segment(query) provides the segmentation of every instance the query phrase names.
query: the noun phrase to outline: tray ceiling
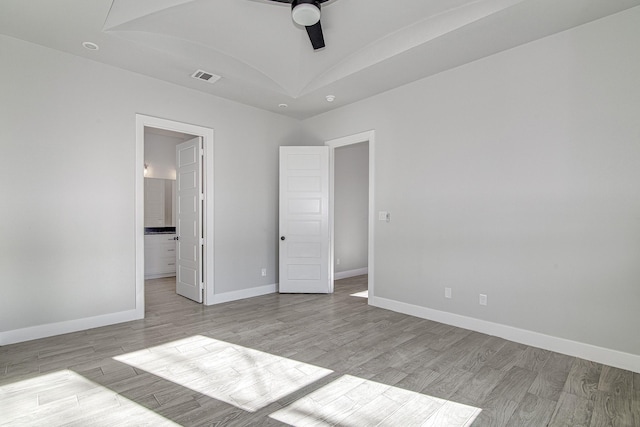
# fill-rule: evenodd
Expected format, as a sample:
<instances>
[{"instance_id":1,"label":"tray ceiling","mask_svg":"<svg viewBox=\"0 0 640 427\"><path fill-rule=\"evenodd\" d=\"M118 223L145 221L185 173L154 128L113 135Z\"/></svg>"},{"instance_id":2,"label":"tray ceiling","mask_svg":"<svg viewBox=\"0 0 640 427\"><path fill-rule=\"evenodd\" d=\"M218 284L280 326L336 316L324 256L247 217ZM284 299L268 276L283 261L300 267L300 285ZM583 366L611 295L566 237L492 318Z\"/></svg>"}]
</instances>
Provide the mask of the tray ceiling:
<instances>
[{"instance_id":1,"label":"tray ceiling","mask_svg":"<svg viewBox=\"0 0 640 427\"><path fill-rule=\"evenodd\" d=\"M0 4L0 33L32 42L246 104L299 118L306 118L478 59L638 5L640 0L370 0L332 0L322 4L322 24L327 47L313 51L304 28L292 23L289 4L261 0L3 0ZM190 78L197 69L221 76L220 80L213 84ZM101 46L98 51L90 51L81 46L85 40ZM326 95L335 95L335 102L327 102Z\"/></svg>"}]
</instances>

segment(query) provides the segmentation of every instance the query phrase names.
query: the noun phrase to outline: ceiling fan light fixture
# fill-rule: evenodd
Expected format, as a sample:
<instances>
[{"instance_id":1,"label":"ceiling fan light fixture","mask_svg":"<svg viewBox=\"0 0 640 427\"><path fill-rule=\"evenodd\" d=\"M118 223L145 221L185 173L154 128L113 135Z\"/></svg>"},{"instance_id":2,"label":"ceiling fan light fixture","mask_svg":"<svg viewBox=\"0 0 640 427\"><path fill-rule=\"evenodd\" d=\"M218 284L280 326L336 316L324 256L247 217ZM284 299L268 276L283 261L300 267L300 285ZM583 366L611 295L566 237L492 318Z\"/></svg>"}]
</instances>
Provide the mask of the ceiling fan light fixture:
<instances>
[{"instance_id":1,"label":"ceiling fan light fixture","mask_svg":"<svg viewBox=\"0 0 640 427\"><path fill-rule=\"evenodd\" d=\"M295 1L292 4L292 18L294 21L296 23L303 26L311 26L316 24L320 19L320 9L318 5L317 1L311 0L301 0Z\"/></svg>"}]
</instances>

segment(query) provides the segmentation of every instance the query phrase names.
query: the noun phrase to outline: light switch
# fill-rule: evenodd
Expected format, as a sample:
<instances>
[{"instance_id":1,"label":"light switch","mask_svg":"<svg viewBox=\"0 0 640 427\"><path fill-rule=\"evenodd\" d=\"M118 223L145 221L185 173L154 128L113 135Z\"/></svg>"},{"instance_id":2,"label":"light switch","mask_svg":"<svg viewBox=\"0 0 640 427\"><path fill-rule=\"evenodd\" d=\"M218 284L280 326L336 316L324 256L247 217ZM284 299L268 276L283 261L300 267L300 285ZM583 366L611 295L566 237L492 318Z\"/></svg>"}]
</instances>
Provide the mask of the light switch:
<instances>
[{"instance_id":1,"label":"light switch","mask_svg":"<svg viewBox=\"0 0 640 427\"><path fill-rule=\"evenodd\" d=\"M388 213L385 211L379 211L379 220L382 221L386 221Z\"/></svg>"}]
</instances>

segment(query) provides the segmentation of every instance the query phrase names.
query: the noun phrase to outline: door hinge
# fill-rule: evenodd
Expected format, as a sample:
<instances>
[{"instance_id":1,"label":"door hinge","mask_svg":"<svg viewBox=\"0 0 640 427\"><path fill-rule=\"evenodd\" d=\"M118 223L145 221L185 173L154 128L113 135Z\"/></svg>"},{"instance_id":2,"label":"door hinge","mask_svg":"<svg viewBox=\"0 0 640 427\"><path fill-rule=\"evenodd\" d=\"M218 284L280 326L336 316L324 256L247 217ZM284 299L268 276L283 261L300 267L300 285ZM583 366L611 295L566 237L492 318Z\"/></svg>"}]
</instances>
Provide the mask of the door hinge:
<instances>
[{"instance_id":1,"label":"door hinge","mask_svg":"<svg viewBox=\"0 0 640 427\"><path fill-rule=\"evenodd\" d=\"M204 195L202 192L200 195L200 200L203 201L204 199Z\"/></svg>"},{"instance_id":2,"label":"door hinge","mask_svg":"<svg viewBox=\"0 0 640 427\"><path fill-rule=\"evenodd\" d=\"M204 246L204 239L202 238L201 237L199 241L201 246Z\"/></svg>"}]
</instances>

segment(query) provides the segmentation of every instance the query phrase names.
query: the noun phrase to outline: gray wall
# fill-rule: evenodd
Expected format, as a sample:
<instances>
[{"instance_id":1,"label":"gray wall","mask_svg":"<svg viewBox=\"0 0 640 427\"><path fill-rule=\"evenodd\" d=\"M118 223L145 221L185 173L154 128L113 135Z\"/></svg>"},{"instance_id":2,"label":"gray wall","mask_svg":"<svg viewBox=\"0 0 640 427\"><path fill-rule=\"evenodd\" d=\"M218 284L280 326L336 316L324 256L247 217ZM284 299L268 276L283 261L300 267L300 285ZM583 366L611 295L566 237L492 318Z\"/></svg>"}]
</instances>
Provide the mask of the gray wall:
<instances>
[{"instance_id":1,"label":"gray wall","mask_svg":"<svg viewBox=\"0 0 640 427\"><path fill-rule=\"evenodd\" d=\"M366 268L368 261L368 202L369 181L368 170L368 144L366 142L335 148L334 169L335 184L334 197L334 254L335 263L340 258L340 264L335 266L335 273L346 272Z\"/></svg>"},{"instance_id":2,"label":"gray wall","mask_svg":"<svg viewBox=\"0 0 640 427\"><path fill-rule=\"evenodd\" d=\"M276 283L278 164L278 146L298 144L301 139L300 122L291 119L4 36L0 36L0 149L0 192L4 201L0 204L0 282L3 288L0 303L0 332L127 311L135 307L134 247L135 241L134 218L135 114L139 113L213 128L215 132L215 266L216 292L232 291ZM267 277L261 278L261 267L268 267Z\"/></svg>"},{"instance_id":3,"label":"gray wall","mask_svg":"<svg viewBox=\"0 0 640 427\"><path fill-rule=\"evenodd\" d=\"M148 170L144 177L148 178L176 179L176 146L185 140L185 138L156 134L145 131L144 140L144 161L148 166Z\"/></svg>"},{"instance_id":4,"label":"gray wall","mask_svg":"<svg viewBox=\"0 0 640 427\"><path fill-rule=\"evenodd\" d=\"M391 211L391 223L375 221L375 296L639 355L640 293L640 97L640 7L474 62L305 121L306 129L320 142L375 128L376 134L375 157L376 210ZM478 306L479 293L488 294L488 307ZM444 299L444 287L453 287L453 299Z\"/></svg>"},{"instance_id":5,"label":"gray wall","mask_svg":"<svg viewBox=\"0 0 640 427\"><path fill-rule=\"evenodd\" d=\"M4 199L0 206L0 332L131 310L135 303L134 250L134 186L135 112L215 128L216 286L219 293L276 283L277 231L278 146L317 143L370 129L376 129L376 209L392 212L391 223L376 221L376 296L640 355L636 327L640 322L640 167L640 123L638 119L640 60L640 7L470 64L303 122L297 121L0 35L0 70L0 193ZM477 306L479 292L489 295L488 307ZM444 286L453 287L453 300L443 299ZM260 278L260 267L268 267L268 277Z\"/></svg>"}]
</instances>

